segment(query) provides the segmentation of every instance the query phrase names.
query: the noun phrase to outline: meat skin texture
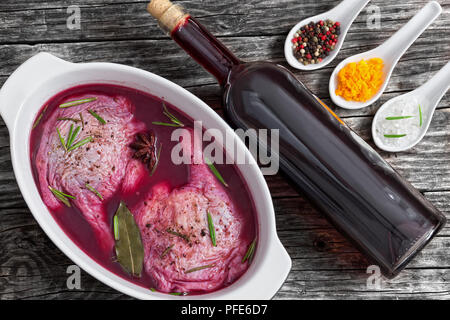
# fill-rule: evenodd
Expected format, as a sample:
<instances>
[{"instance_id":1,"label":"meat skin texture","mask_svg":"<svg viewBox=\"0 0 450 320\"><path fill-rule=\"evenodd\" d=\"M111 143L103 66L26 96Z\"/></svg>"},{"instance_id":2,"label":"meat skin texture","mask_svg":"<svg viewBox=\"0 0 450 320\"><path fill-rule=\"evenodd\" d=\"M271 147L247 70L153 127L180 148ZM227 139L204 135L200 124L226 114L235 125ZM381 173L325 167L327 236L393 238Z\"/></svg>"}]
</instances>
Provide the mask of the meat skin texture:
<instances>
[{"instance_id":1,"label":"meat skin texture","mask_svg":"<svg viewBox=\"0 0 450 320\"><path fill-rule=\"evenodd\" d=\"M248 263L242 263L242 259L248 249L249 240L245 236L243 230L244 219L241 214L233 204L224 188L202 160L202 150L193 150L193 141L183 141L186 150L190 150L191 156L196 161L191 161L189 182L183 187L171 190L170 185L166 182L158 183L149 193L146 200L132 209L141 231L145 250L145 270L155 281L157 290L163 292L210 292L232 283L243 274L248 267ZM211 215L214 222L217 243L217 247L213 246L209 233L207 215L208 211ZM171 234L168 230L176 232L189 238L189 242L181 237ZM206 266L214 266L199 271L187 272L193 269Z\"/></svg>"},{"instance_id":2,"label":"meat skin texture","mask_svg":"<svg viewBox=\"0 0 450 320\"><path fill-rule=\"evenodd\" d=\"M113 97L101 95L86 95L68 97L64 102L96 97L96 101L67 108L58 108L45 123L41 142L36 159L40 187L43 200L50 210L55 211L64 205L53 195L48 186L77 198L70 203L79 209L91 226L102 249L107 253L112 251L114 244L111 228L103 202L108 200L112 195L123 188L123 192L130 192L136 188L139 181L146 170L140 162L132 159L132 151L128 146L133 142L135 134L145 130L145 125L135 119L132 113L133 106L129 100L122 96ZM83 127L74 142L80 141L88 137L93 137L92 141L70 152L65 151L59 138L56 128L60 130L62 137L67 140L68 133L72 124L74 128L81 125L81 121L77 123L70 121L58 121L58 118L69 118L80 119L80 112L84 121ZM87 111L92 110L103 118L107 123L103 125ZM87 183L100 193L104 200L100 199L96 194L86 188ZM132 173L125 178L127 171Z\"/></svg>"}]
</instances>

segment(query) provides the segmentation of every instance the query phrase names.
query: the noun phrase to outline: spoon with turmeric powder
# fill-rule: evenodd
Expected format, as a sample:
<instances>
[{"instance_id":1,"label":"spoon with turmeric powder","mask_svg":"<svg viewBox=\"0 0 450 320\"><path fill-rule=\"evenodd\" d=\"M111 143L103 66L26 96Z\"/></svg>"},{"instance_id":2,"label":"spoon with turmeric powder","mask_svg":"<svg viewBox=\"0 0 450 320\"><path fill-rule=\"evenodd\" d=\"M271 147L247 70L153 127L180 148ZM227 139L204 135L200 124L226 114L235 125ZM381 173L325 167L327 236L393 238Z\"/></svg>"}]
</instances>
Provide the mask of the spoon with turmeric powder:
<instances>
[{"instance_id":1,"label":"spoon with turmeric powder","mask_svg":"<svg viewBox=\"0 0 450 320\"><path fill-rule=\"evenodd\" d=\"M405 25L386 41L381 45L367 52L355 55L348 58L341 62L335 69L331 76L329 86L329 90L332 101L337 105L346 109L359 109L370 105L377 101L386 88L393 71L401 57L412 44L442 12L441 6L435 1L430 1Z\"/></svg>"}]
</instances>

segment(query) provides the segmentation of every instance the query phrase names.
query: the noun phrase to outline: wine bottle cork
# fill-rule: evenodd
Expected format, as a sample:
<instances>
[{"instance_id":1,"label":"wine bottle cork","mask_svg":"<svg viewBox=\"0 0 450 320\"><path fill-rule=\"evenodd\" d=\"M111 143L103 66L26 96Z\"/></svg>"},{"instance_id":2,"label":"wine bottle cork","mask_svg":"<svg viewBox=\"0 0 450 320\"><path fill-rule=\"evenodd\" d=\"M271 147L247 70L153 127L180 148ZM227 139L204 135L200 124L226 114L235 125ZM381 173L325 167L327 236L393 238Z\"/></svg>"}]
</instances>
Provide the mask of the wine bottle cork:
<instances>
[{"instance_id":1,"label":"wine bottle cork","mask_svg":"<svg viewBox=\"0 0 450 320\"><path fill-rule=\"evenodd\" d=\"M168 0L152 0L148 5L147 10L152 16L158 20L160 27L164 30L169 33L185 19L190 16L186 12L182 6L174 4Z\"/></svg>"}]
</instances>

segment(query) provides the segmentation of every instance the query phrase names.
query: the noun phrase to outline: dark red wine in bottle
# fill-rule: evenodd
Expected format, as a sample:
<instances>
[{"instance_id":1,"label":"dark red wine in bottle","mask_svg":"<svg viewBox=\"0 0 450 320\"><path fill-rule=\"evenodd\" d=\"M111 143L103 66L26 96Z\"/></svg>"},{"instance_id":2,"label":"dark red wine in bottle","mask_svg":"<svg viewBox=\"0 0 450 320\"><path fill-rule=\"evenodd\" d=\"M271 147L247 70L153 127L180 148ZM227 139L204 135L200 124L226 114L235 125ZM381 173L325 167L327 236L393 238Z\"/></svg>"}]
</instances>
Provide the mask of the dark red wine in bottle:
<instances>
[{"instance_id":1,"label":"dark red wine in bottle","mask_svg":"<svg viewBox=\"0 0 450 320\"><path fill-rule=\"evenodd\" d=\"M446 219L439 211L405 180L375 151L356 134L297 79L292 73L282 66L267 62L246 63L241 61L197 21L191 17L181 7L166 0L153 0L147 10L158 19L161 27L196 61L217 78L223 90L223 103L229 120L237 127L245 129L278 129L280 138L280 167L320 211L324 213L330 222L345 235L375 264L379 266L386 277L393 277L398 274L416 254L420 251L445 224Z\"/></svg>"}]
</instances>

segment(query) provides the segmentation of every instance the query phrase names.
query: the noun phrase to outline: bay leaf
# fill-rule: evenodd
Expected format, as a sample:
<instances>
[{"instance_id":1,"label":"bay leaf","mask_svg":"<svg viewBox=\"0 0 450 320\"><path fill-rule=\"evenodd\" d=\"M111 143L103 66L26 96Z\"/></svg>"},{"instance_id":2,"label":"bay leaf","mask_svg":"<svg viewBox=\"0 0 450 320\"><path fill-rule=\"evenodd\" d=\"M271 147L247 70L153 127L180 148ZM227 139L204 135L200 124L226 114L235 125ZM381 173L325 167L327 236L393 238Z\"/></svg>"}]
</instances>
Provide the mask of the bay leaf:
<instances>
[{"instance_id":1,"label":"bay leaf","mask_svg":"<svg viewBox=\"0 0 450 320\"><path fill-rule=\"evenodd\" d=\"M143 269L144 251L140 231L132 214L123 202L121 202L114 218L115 222L114 227L117 228L114 232L116 237L115 248L117 257L117 261L127 273L140 278Z\"/></svg>"}]
</instances>

